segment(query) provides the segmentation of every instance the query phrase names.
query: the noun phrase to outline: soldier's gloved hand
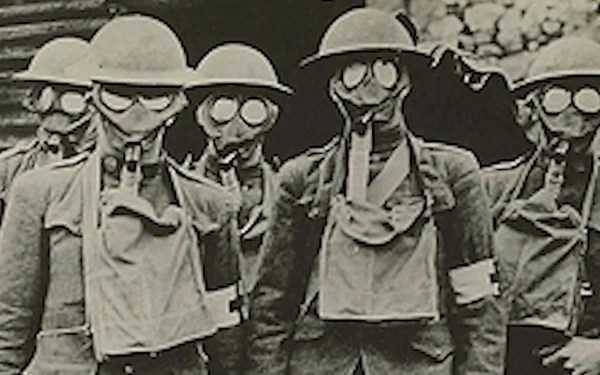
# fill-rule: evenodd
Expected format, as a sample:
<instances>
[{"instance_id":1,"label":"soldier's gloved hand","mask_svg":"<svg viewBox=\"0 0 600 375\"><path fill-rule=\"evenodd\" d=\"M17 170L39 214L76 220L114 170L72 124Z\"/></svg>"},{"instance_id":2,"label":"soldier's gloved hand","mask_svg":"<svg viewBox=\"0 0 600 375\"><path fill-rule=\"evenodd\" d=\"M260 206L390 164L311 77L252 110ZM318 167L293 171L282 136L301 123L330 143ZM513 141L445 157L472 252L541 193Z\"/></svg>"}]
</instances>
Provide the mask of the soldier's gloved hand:
<instances>
[{"instance_id":1,"label":"soldier's gloved hand","mask_svg":"<svg viewBox=\"0 0 600 375\"><path fill-rule=\"evenodd\" d=\"M562 363L564 368L569 371L574 375L600 375L600 339L592 339L580 337L575 337L562 348L542 359L542 364L547 367L553 366Z\"/></svg>"}]
</instances>

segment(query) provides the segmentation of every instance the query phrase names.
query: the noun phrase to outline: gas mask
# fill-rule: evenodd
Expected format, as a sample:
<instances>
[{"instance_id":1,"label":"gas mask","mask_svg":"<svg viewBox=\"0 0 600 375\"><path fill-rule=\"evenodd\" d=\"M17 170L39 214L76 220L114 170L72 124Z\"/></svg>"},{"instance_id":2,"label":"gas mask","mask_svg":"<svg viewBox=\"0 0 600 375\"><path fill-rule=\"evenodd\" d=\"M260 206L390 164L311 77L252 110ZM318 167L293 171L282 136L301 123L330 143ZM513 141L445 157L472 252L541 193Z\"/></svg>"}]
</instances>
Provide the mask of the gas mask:
<instances>
[{"instance_id":1,"label":"gas mask","mask_svg":"<svg viewBox=\"0 0 600 375\"><path fill-rule=\"evenodd\" d=\"M383 126L398 123L397 116L401 116L400 108L404 99L410 90L410 80L406 66L400 63L397 57L392 58L382 58L358 60L347 65L333 76L330 82L330 95L346 119L354 124L358 122L372 122L379 123Z\"/></svg>"},{"instance_id":2,"label":"gas mask","mask_svg":"<svg viewBox=\"0 0 600 375\"><path fill-rule=\"evenodd\" d=\"M533 115L540 120L547 145L558 144L562 140L568 141L574 151L585 151L590 145L600 124L600 92L597 86L575 80L565 80L543 86L531 93L527 99L533 107Z\"/></svg>"},{"instance_id":3,"label":"gas mask","mask_svg":"<svg viewBox=\"0 0 600 375\"><path fill-rule=\"evenodd\" d=\"M28 110L36 115L40 125L37 131L37 137L45 145L51 159L58 160L72 156L90 147L93 140L89 136L95 132L91 120L95 113L94 107L89 104L89 94L87 89L64 85L40 85L32 89L24 100L23 104Z\"/></svg>"},{"instance_id":4,"label":"gas mask","mask_svg":"<svg viewBox=\"0 0 600 375\"><path fill-rule=\"evenodd\" d=\"M263 156L256 153L262 153L262 145L265 133L271 129L277 120L279 113L279 107L270 99L266 97L236 90L237 92L212 94L205 98L196 109L196 119L207 135L210 143L218 155L221 163L227 164L232 163L242 164Z\"/></svg>"},{"instance_id":5,"label":"gas mask","mask_svg":"<svg viewBox=\"0 0 600 375\"><path fill-rule=\"evenodd\" d=\"M148 87L142 87L119 85L102 85L96 84L93 89L92 94L93 101L103 118L99 127L98 147L105 156L111 156L122 162L121 183L136 190L142 177L141 172L141 164L154 164L160 161L164 133L167 126L171 124L176 116L187 104L187 98L179 88Z\"/></svg>"}]
</instances>

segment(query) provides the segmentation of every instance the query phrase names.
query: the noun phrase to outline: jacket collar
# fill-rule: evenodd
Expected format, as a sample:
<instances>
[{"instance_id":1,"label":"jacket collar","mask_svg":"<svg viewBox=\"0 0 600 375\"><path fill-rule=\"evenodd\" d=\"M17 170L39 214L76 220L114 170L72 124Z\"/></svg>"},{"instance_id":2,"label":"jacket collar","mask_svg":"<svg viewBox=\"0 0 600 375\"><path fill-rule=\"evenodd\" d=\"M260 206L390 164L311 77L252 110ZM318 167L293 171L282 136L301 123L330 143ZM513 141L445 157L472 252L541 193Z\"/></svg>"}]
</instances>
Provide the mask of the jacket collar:
<instances>
[{"instance_id":1,"label":"jacket collar","mask_svg":"<svg viewBox=\"0 0 600 375\"><path fill-rule=\"evenodd\" d=\"M327 152L315 171L309 174L307 188L300 199L298 203L309 208L308 214L310 218L325 217L328 213L331 199L342 191L346 175L346 166L347 142L337 137L334 141L335 145ZM434 157L426 142L408 132L407 139L414 162L413 166L422 185L426 199L430 200L432 211L437 212L448 210L454 207L456 203L455 197L443 173L435 163Z\"/></svg>"}]
</instances>

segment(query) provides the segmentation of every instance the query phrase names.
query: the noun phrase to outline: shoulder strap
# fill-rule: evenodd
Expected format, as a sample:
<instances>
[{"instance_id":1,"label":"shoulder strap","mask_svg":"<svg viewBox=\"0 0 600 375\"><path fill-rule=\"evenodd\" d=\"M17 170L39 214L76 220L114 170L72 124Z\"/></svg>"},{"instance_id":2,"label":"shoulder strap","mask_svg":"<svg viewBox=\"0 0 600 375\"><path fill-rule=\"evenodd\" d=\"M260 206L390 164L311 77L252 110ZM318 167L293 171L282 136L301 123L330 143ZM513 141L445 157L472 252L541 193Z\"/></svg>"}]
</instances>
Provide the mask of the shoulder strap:
<instances>
[{"instance_id":1,"label":"shoulder strap","mask_svg":"<svg viewBox=\"0 0 600 375\"><path fill-rule=\"evenodd\" d=\"M94 259L98 254L99 229L99 214L100 176L99 157L97 153L93 153L83 168L82 190L82 251L84 279L85 316L86 324L93 330L99 327L94 327L94 323L100 301L97 301L96 294L93 289L94 285L92 277L95 262ZM93 331L93 344L96 360L100 362L104 359L98 343L102 336L102 333L98 331Z\"/></svg>"},{"instance_id":2,"label":"shoulder strap","mask_svg":"<svg viewBox=\"0 0 600 375\"><path fill-rule=\"evenodd\" d=\"M372 181L369 185L367 191L367 201L381 207L393 194L410 173L410 153L405 140L400 145L399 144L386 162L383 168Z\"/></svg>"}]
</instances>

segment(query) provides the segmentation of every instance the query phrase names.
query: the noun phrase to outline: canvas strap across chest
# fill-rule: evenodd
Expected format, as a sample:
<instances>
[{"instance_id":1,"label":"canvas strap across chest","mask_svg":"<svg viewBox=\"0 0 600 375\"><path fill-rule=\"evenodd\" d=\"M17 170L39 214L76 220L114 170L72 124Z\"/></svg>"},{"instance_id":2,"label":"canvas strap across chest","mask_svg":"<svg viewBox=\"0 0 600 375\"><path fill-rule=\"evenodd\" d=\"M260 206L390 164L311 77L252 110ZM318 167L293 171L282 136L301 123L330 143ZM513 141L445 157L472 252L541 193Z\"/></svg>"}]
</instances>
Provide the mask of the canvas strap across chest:
<instances>
[{"instance_id":1,"label":"canvas strap across chest","mask_svg":"<svg viewBox=\"0 0 600 375\"><path fill-rule=\"evenodd\" d=\"M527 173L524 173L500 219L494 239L502 254L498 261L499 270L504 279L511 281L504 288L503 292L511 302L510 319L513 324L531 324L544 326L564 331L573 334L577 329L578 314L582 308L581 288L582 278L585 268L583 262L588 245L587 230L598 173L598 163L595 159L592 176L583 200L582 213L578 212L572 207L564 205L551 212L540 208L533 196L525 199L516 199Z\"/></svg>"},{"instance_id":2,"label":"canvas strap across chest","mask_svg":"<svg viewBox=\"0 0 600 375\"><path fill-rule=\"evenodd\" d=\"M390 209L382 207L410 174L410 154L408 145L405 141L392 154L381 171L367 187L370 137L368 131L364 140L356 136L353 140L348 161L347 196L337 195L332 201L319 255L319 290L318 311L321 319L371 321L394 320L437 319L439 315L437 274L436 273L437 231L431 212L430 201L422 196L404 197Z\"/></svg>"},{"instance_id":3,"label":"canvas strap across chest","mask_svg":"<svg viewBox=\"0 0 600 375\"><path fill-rule=\"evenodd\" d=\"M196 233L189 218L181 207L171 204L159 216L148 201L128 191L108 188L100 193L98 180L99 176L97 163L90 163L86 172L85 194L88 202L84 214L87 230L84 234L84 251L86 299L86 314L93 331L94 348L99 361L107 356L144 352L157 352L185 342L207 336L215 331L214 323L209 315L205 301L205 290Z\"/></svg>"}]
</instances>

